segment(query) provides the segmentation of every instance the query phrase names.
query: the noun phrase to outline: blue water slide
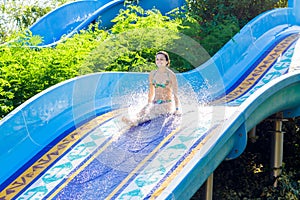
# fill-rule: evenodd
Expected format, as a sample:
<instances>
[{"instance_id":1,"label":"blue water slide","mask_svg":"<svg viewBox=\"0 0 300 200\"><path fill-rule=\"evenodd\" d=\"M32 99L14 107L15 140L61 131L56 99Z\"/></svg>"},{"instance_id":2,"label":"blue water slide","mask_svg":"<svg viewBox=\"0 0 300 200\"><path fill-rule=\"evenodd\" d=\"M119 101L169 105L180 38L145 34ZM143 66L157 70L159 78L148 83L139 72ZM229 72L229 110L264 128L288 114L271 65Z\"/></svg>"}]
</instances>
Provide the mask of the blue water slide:
<instances>
[{"instance_id":1,"label":"blue water slide","mask_svg":"<svg viewBox=\"0 0 300 200\"><path fill-rule=\"evenodd\" d=\"M29 28L33 35L38 35L42 37L43 41L39 46L42 47L49 47L54 46L65 39L70 37L81 30L87 28L91 23L100 22L100 28L110 28L112 24L111 20L117 16L120 9L124 8L124 0L81 0L79 1L71 2L64 5L58 8L47 14L40 19ZM181 6L184 4L184 0L166 0L162 1L156 0L151 1L145 0L140 0L137 5L141 6L145 9L150 9L155 8L160 10L162 14L165 14L173 9Z\"/></svg>"},{"instance_id":2,"label":"blue water slide","mask_svg":"<svg viewBox=\"0 0 300 200\"><path fill-rule=\"evenodd\" d=\"M136 99L144 100L147 92L147 73L96 73L74 78L56 85L31 98L0 121L0 198L9 199L27 199L31 198L44 199L62 199L66 198L83 199L122 199L126 198L147 199L189 199L199 188L223 160L237 158L245 149L247 142L247 132L264 119L277 112L283 112L286 117L300 116L300 96L300 72L295 70L300 64L297 56L300 49L299 34L300 30L298 1L289 1L289 8L271 10L258 16L250 22L210 60L189 72L178 74L179 90L183 112L181 117L171 116L159 117L134 127L129 127L120 120L122 115L134 112L130 105L138 106ZM190 100L195 96L195 101ZM203 105L202 100L207 100Z\"/></svg>"},{"instance_id":3,"label":"blue water slide","mask_svg":"<svg viewBox=\"0 0 300 200\"><path fill-rule=\"evenodd\" d=\"M212 93L213 99L222 96L227 93L228 93L240 83L250 71L252 71L254 67L262 55L266 55L268 52L270 47L274 45L290 34L299 32L299 28L296 24L296 20L291 7L287 9L276 9L262 14L258 16L240 30L240 33L236 35L213 56L211 60L195 70L201 72L203 79L209 81L206 83L215 88L214 89L214 93ZM216 69L216 73L211 73L212 68Z\"/></svg>"}]
</instances>

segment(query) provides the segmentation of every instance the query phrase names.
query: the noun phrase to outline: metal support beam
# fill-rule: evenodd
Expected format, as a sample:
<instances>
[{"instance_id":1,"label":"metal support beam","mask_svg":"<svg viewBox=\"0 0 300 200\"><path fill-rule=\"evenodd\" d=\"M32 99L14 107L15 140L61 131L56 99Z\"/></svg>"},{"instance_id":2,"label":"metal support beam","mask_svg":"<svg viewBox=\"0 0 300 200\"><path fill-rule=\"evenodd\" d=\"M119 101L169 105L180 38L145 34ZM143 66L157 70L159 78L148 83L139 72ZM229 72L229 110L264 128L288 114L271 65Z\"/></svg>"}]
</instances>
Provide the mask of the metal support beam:
<instances>
[{"instance_id":1,"label":"metal support beam","mask_svg":"<svg viewBox=\"0 0 300 200\"><path fill-rule=\"evenodd\" d=\"M255 143L257 139L256 130L256 126L254 127L249 131L248 136L251 142L254 143Z\"/></svg>"},{"instance_id":2,"label":"metal support beam","mask_svg":"<svg viewBox=\"0 0 300 200\"><path fill-rule=\"evenodd\" d=\"M272 136L272 152L271 150L272 155L271 166L273 166L273 171L272 176L276 178L281 174L281 171L283 159L283 148L284 134L282 130L282 126L283 116L282 112L276 114L275 125L275 130ZM274 183L274 187L277 187L277 179Z\"/></svg>"},{"instance_id":3,"label":"metal support beam","mask_svg":"<svg viewBox=\"0 0 300 200\"><path fill-rule=\"evenodd\" d=\"M205 188L205 200L212 200L213 198L213 173L207 178Z\"/></svg>"}]
</instances>

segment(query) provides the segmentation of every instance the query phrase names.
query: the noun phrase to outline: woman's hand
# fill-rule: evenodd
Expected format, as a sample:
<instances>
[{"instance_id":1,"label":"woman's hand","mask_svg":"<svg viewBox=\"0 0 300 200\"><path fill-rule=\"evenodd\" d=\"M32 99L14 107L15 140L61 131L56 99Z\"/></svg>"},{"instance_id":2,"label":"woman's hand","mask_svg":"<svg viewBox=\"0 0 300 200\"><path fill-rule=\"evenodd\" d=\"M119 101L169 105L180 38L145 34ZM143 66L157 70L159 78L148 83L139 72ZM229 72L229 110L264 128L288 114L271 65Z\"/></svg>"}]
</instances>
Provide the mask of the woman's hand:
<instances>
[{"instance_id":1,"label":"woman's hand","mask_svg":"<svg viewBox=\"0 0 300 200\"><path fill-rule=\"evenodd\" d=\"M178 115L178 116L182 115L182 113L181 109L177 107L175 110L174 115Z\"/></svg>"},{"instance_id":2,"label":"woman's hand","mask_svg":"<svg viewBox=\"0 0 300 200\"><path fill-rule=\"evenodd\" d=\"M137 116L140 118L143 117L148 114L150 106L153 104L149 103L148 104L144 106L138 114Z\"/></svg>"}]
</instances>

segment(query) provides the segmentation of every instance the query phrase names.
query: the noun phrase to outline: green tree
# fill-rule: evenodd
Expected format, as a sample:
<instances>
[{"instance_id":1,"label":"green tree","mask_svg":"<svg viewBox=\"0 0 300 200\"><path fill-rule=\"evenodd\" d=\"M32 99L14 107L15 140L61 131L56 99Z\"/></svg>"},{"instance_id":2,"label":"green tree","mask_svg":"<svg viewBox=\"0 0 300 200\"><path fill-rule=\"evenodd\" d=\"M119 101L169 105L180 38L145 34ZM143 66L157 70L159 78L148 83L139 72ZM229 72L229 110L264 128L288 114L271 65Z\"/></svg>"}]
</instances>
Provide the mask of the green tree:
<instances>
[{"instance_id":1,"label":"green tree","mask_svg":"<svg viewBox=\"0 0 300 200\"><path fill-rule=\"evenodd\" d=\"M287 6L287 0L255 0L251 1L245 0L229 0L187 0L187 9L189 14L199 23L200 29L197 36L199 38L198 40L204 48L208 51L210 55L213 55L227 42L247 23L252 19L265 11L270 10L274 8L285 7Z\"/></svg>"},{"instance_id":2,"label":"green tree","mask_svg":"<svg viewBox=\"0 0 300 200\"><path fill-rule=\"evenodd\" d=\"M127 9L121 10L118 16L112 20L115 23L110 30L111 33L107 39L100 44L98 48L94 50L84 66L85 71L89 69L90 72L105 71L131 71L135 72L148 71L155 69L154 59L156 51L163 49L171 51L175 49L177 41L181 38L180 31L189 27L183 25L182 20L178 18L172 19L170 17L162 15L159 10L153 9L145 11L141 7L128 5ZM193 66L187 62L182 62L182 59L175 59L176 54L173 54L171 58L174 56L174 61L172 65L176 71L183 71L193 69Z\"/></svg>"},{"instance_id":3,"label":"green tree","mask_svg":"<svg viewBox=\"0 0 300 200\"><path fill-rule=\"evenodd\" d=\"M41 41L41 39L36 37L29 37L24 34L19 34L18 36L23 39L10 44L10 46L4 45L0 46L0 119L8 113L36 94L56 84L79 75L80 67L87 56L100 42L106 38L108 32L101 30L97 30L93 27L89 27L91 28L82 32L82 34L78 34L64 42L60 44L55 48L45 48L37 49L30 48L25 45L35 45ZM22 43L19 41L26 41L26 44Z\"/></svg>"}]
</instances>

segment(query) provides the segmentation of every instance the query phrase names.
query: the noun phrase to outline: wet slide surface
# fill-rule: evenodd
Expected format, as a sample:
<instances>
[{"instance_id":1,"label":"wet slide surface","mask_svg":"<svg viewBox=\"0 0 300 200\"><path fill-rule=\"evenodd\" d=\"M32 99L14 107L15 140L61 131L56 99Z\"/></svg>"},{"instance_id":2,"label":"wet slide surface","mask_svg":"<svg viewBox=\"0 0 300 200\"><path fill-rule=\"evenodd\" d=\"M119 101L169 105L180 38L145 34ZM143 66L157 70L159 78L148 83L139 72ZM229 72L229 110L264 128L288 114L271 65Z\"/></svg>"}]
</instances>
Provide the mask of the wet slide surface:
<instances>
[{"instance_id":1,"label":"wet slide surface","mask_svg":"<svg viewBox=\"0 0 300 200\"><path fill-rule=\"evenodd\" d=\"M131 128L122 123L120 119L125 110L113 110L103 114L89 121L76 129L66 132L38 153L35 157L1 185L1 199L41 199L45 198L62 199L125 199L134 197L139 199L159 197L172 182L178 181L184 168L197 157L198 160L209 151L211 138L219 136L222 132L224 123L237 111L240 105L258 89L275 78L287 73L299 34L291 34L277 41L258 59L253 64L240 80L226 91L227 97L222 96L208 105L197 105L193 107L183 104L183 116L162 116ZM220 113L225 112L225 117Z\"/></svg>"},{"instance_id":2,"label":"wet slide surface","mask_svg":"<svg viewBox=\"0 0 300 200\"><path fill-rule=\"evenodd\" d=\"M115 115L115 112L109 112L94 119L68 134L63 138L40 158L36 158L35 162L5 189L14 188L15 193L5 196L10 198L18 196L21 199L40 198L56 198L60 199L71 198L79 199L84 198L92 199L115 198L125 196L138 196L140 197L151 196L161 184L167 174L171 173L173 168L177 166L179 161L184 159L193 148L196 145L208 134L207 128L203 127L196 129L191 132L189 128L178 124L183 118L173 116L159 117L133 128L125 127L121 127L119 117ZM16 188L16 182L24 181L28 184ZM131 190L129 188L134 186L138 188ZM186 114L188 118L193 117Z\"/></svg>"}]
</instances>

